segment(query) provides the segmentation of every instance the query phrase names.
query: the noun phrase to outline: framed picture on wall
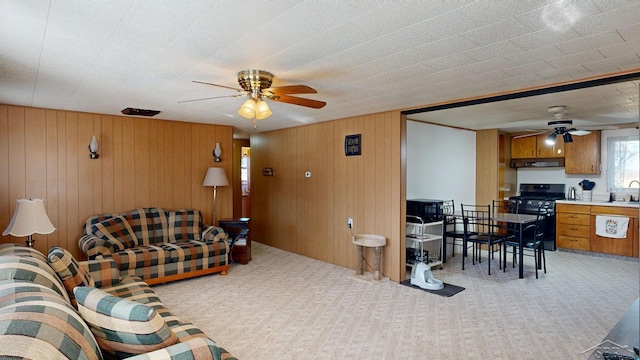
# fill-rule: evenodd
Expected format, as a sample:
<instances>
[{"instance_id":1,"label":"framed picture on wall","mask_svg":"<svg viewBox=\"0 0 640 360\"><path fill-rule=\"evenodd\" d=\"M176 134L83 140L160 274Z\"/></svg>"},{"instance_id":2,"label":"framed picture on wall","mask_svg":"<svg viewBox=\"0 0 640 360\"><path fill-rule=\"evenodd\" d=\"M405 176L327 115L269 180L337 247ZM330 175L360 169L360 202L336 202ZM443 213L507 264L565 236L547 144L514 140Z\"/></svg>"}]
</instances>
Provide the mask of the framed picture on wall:
<instances>
[{"instance_id":1,"label":"framed picture on wall","mask_svg":"<svg viewBox=\"0 0 640 360\"><path fill-rule=\"evenodd\" d=\"M345 138L345 156L348 156L361 155L361 134L355 134L353 135L346 135Z\"/></svg>"}]
</instances>

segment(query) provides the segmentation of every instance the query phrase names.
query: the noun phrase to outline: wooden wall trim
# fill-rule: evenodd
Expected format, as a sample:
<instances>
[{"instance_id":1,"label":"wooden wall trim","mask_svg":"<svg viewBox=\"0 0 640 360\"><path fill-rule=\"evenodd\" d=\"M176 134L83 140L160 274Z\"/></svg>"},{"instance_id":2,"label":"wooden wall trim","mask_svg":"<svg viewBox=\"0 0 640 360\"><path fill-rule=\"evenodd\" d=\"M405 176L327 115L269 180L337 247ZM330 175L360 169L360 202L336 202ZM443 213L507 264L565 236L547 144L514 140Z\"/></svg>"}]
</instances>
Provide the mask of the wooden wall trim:
<instances>
[{"instance_id":1,"label":"wooden wall trim","mask_svg":"<svg viewBox=\"0 0 640 360\"><path fill-rule=\"evenodd\" d=\"M201 210L207 223L211 223L213 194L212 189L201 186L207 168L213 166L223 167L231 182L233 127L134 117L117 116L6 105L0 105L0 231L5 229L14 213L16 198L44 198L48 215L57 230L49 235L34 235L36 242L35 248L46 254L51 246L62 246L79 258L84 258L77 245L83 222L92 214L127 211L137 207L160 207L168 209L193 208ZM233 187L218 188L217 218L233 217ZM100 145L100 159L90 160L87 146L94 133ZM216 142L230 151L221 163L215 163L211 154ZM1 240L24 243L24 239L10 236Z\"/></svg>"}]
</instances>

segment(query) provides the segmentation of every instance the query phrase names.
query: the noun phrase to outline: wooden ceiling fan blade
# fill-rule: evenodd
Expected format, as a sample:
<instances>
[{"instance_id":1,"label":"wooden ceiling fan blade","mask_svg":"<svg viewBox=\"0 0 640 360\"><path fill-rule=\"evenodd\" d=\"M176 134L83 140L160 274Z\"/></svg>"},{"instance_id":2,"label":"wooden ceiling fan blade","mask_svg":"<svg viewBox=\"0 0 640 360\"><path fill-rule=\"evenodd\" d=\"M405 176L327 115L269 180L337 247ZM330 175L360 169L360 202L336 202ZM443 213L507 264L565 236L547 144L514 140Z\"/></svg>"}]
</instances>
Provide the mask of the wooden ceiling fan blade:
<instances>
[{"instance_id":1,"label":"wooden ceiling fan blade","mask_svg":"<svg viewBox=\"0 0 640 360\"><path fill-rule=\"evenodd\" d=\"M211 97L195 99L188 100L178 101L178 103L183 103L200 101L207 100L222 98L239 97L246 95L244 94L235 94L237 95L233 95L221 96Z\"/></svg>"},{"instance_id":2,"label":"wooden ceiling fan blade","mask_svg":"<svg viewBox=\"0 0 640 360\"><path fill-rule=\"evenodd\" d=\"M209 85L224 88L240 92L244 92L244 90L242 89L231 87L223 85L206 82L198 81L195 80L191 82L200 84Z\"/></svg>"},{"instance_id":3,"label":"wooden ceiling fan blade","mask_svg":"<svg viewBox=\"0 0 640 360\"><path fill-rule=\"evenodd\" d=\"M326 104L326 102L297 97L293 96L285 95L278 95L280 96L267 97L275 101L288 103L296 105L308 107L318 109L324 107Z\"/></svg>"},{"instance_id":4,"label":"wooden ceiling fan blade","mask_svg":"<svg viewBox=\"0 0 640 360\"><path fill-rule=\"evenodd\" d=\"M270 93L274 95L299 94L304 94L317 93L316 90L306 85L290 85L292 86L272 87L262 90L264 94L265 92Z\"/></svg>"}]
</instances>

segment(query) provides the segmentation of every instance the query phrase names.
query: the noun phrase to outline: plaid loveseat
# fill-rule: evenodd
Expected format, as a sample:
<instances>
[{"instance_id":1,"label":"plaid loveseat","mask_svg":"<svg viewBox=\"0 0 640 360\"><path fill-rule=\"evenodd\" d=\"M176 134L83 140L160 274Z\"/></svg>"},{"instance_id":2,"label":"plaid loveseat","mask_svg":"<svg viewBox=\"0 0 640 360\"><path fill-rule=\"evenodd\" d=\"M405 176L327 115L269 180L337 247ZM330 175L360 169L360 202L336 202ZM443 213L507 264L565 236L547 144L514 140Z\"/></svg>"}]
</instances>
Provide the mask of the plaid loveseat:
<instances>
[{"instance_id":1,"label":"plaid loveseat","mask_svg":"<svg viewBox=\"0 0 640 360\"><path fill-rule=\"evenodd\" d=\"M126 358L132 360L158 359L177 360L230 360L235 358L222 348L193 324L181 321L167 309L149 286L141 279L135 276L120 276L114 259L77 262L68 251L57 247L52 248L48 257L34 249L16 244L0 244L0 359L97 359ZM130 303L137 312L154 315L154 326L163 328L167 339L162 342L156 341L156 334L140 331L140 322L125 309L124 302ZM130 334L122 334L109 329L115 325L124 325ZM77 310L82 303L87 309L98 303L96 314ZM86 293L101 293L101 297L87 298ZM76 303L73 290L81 295Z\"/></svg>"},{"instance_id":2,"label":"plaid loveseat","mask_svg":"<svg viewBox=\"0 0 640 360\"><path fill-rule=\"evenodd\" d=\"M159 208L139 208L127 212L93 215L85 222L84 233L79 240L79 246L89 260L96 259L112 259L117 263L122 275L136 275L151 285L190 277L220 272L224 276L227 272L229 247L227 241L227 235L222 228L204 224L200 210L167 210Z\"/></svg>"}]
</instances>

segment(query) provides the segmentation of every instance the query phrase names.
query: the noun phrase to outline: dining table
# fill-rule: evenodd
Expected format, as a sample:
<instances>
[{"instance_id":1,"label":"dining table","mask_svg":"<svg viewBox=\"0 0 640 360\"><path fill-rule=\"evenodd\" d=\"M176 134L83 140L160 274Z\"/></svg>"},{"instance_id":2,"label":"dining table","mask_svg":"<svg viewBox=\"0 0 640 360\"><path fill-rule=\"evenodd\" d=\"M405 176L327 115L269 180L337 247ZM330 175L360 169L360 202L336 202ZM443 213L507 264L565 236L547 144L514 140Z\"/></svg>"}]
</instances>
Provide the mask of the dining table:
<instances>
[{"instance_id":1,"label":"dining table","mask_svg":"<svg viewBox=\"0 0 640 360\"><path fill-rule=\"evenodd\" d=\"M492 220L495 222L500 222L512 224L516 225L518 229L518 237L519 245L518 260L519 278L524 278L523 257L523 250L524 246L523 231L524 226L536 221L537 216L532 214L504 213L494 213L492 216Z\"/></svg>"}]
</instances>

